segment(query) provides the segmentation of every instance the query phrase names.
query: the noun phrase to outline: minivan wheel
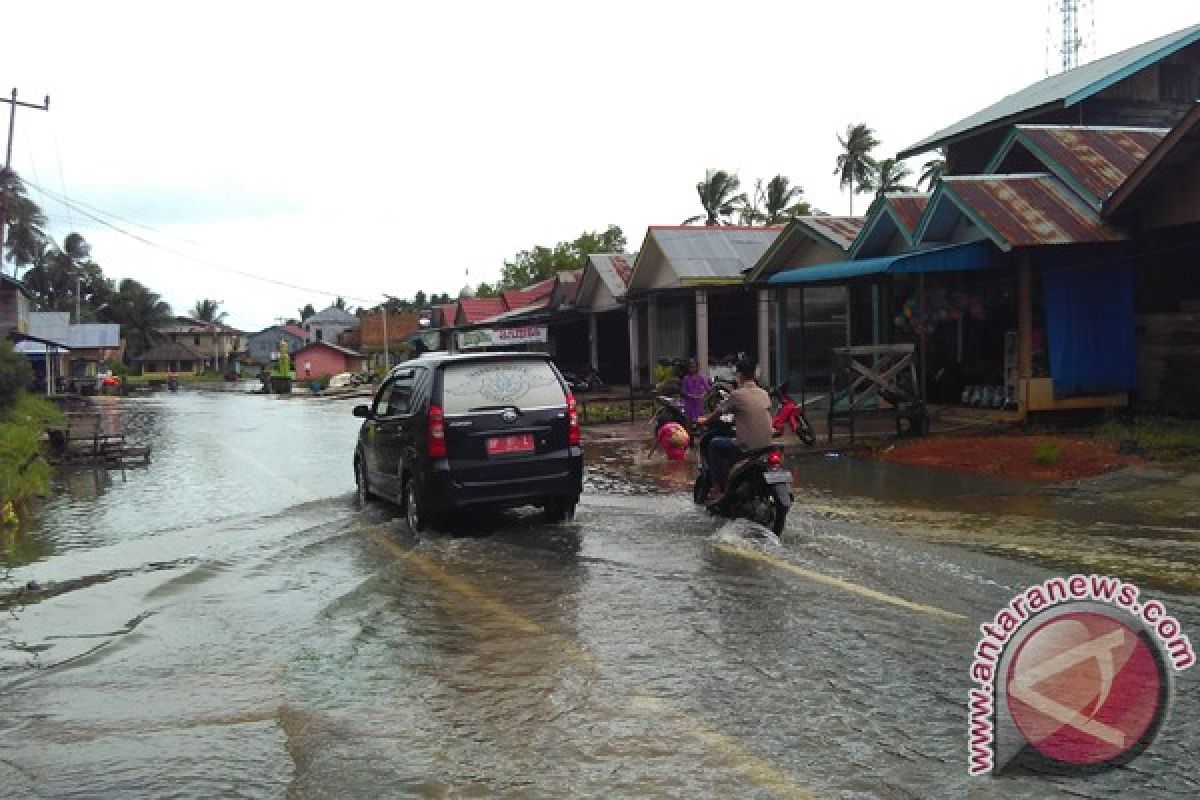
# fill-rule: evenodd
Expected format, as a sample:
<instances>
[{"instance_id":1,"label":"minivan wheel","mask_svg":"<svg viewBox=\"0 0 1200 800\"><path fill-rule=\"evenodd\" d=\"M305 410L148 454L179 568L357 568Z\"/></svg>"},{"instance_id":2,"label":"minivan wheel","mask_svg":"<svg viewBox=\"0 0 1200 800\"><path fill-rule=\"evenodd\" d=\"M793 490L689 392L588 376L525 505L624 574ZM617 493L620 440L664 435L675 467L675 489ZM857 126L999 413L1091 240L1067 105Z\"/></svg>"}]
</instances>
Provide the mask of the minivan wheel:
<instances>
[{"instance_id":1,"label":"minivan wheel","mask_svg":"<svg viewBox=\"0 0 1200 800\"><path fill-rule=\"evenodd\" d=\"M411 532L416 533L422 533L433 527L433 522L427 506L426 499L418 484L416 476L408 478L405 485L404 506L406 520Z\"/></svg>"},{"instance_id":2,"label":"minivan wheel","mask_svg":"<svg viewBox=\"0 0 1200 800\"><path fill-rule=\"evenodd\" d=\"M544 512L546 521L551 523L564 522L569 522L574 519L578 500L577 496L554 497L545 505Z\"/></svg>"},{"instance_id":3,"label":"minivan wheel","mask_svg":"<svg viewBox=\"0 0 1200 800\"><path fill-rule=\"evenodd\" d=\"M356 494L355 499L357 507L364 508L373 496L369 488L368 480L363 467L361 459L355 459L354 464L354 469L356 485Z\"/></svg>"}]
</instances>

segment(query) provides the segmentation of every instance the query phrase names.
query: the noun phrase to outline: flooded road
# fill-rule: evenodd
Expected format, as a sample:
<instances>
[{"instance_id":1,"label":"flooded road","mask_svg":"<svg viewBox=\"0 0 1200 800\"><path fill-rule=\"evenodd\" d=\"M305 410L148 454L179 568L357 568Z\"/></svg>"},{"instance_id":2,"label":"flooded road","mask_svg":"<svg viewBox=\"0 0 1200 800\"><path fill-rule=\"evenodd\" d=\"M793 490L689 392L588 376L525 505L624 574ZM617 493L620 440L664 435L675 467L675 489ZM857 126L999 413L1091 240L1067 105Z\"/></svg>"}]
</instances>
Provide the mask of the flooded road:
<instances>
[{"instance_id":1,"label":"flooded road","mask_svg":"<svg viewBox=\"0 0 1200 800\"><path fill-rule=\"evenodd\" d=\"M352 502L353 402L188 392L116 402L132 441L154 444L152 464L143 470L71 473L8 557L7 591L36 582L0 619L0 795L36 797L884 797L1196 796L1200 693L1194 670L1180 674L1172 717L1152 749L1123 769L1086 778L967 778L965 701L977 628L1022 588L1068 569L1090 568L1087 554L1116 550L1098 545L1096 520L1181 530L1138 533L1127 558L1144 569L1157 558L1168 576L1154 593L1198 640L1200 601L1173 573L1196 572L1196 541L1187 523L1198 501L1164 501L1162 511L1125 509L1118 486L1093 498L992 485L902 477L902 498L879 465L807 459L795 465L802 482L782 542L744 524L711 518L691 504L688 466L638 462L622 444L589 447L587 490L574 523L546 526L530 511L466 519L461 533L412 537L396 511L377 504L359 512ZM1056 547L1050 560L1018 549L1036 530Z\"/></svg>"}]
</instances>

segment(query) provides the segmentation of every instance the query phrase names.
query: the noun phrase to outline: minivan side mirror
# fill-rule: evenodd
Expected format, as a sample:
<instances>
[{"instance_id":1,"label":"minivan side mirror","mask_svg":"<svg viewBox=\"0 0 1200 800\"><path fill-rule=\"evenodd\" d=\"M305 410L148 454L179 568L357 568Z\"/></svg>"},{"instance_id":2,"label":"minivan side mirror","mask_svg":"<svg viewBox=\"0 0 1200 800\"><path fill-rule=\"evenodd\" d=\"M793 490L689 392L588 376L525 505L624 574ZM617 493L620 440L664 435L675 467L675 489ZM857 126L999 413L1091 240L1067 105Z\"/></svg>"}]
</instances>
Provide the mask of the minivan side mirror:
<instances>
[{"instance_id":1,"label":"minivan side mirror","mask_svg":"<svg viewBox=\"0 0 1200 800\"><path fill-rule=\"evenodd\" d=\"M372 414L369 406L361 404L355 406L352 412L353 416L366 419L372 418Z\"/></svg>"}]
</instances>

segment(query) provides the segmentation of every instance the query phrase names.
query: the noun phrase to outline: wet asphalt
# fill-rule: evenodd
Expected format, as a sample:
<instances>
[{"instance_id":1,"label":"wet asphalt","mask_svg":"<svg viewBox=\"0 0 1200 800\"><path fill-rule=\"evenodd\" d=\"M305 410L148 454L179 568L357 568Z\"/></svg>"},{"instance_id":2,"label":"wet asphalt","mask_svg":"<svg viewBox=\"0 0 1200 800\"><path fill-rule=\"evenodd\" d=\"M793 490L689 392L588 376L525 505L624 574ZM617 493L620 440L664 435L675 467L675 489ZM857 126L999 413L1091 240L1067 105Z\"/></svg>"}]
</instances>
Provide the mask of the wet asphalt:
<instances>
[{"instance_id":1,"label":"wet asphalt","mask_svg":"<svg viewBox=\"0 0 1200 800\"><path fill-rule=\"evenodd\" d=\"M1068 487L1036 488L839 458L796 457L797 501L780 540L746 523L714 519L690 503L691 467L643 457L644 442L592 438L586 493L574 522L547 526L532 509L462 518L451 531L413 537L397 510L378 503L360 511L352 500L353 401L183 392L110 402L132 440L153 443L152 465L142 470L67 472L29 530L9 545L0 595L0 795L19 797L413 797L1178 797L1199 795L1200 689L1194 670L1179 674L1169 723L1149 751L1124 768L1085 778L1018 774L982 779L966 776L968 668L980 625L1024 586L1070 571L1108 571L1141 582L1200 640L1200 605L1195 586L1200 510L1188 477L1146 471Z\"/></svg>"}]
</instances>

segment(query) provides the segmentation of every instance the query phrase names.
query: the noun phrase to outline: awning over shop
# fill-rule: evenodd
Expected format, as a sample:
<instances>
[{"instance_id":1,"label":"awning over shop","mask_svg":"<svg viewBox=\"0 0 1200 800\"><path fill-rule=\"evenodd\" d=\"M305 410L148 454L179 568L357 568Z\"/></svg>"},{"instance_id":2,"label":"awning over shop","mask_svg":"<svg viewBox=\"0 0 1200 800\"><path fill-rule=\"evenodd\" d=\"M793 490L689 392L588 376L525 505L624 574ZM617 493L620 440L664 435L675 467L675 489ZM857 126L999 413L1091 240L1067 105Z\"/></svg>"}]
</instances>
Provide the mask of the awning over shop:
<instances>
[{"instance_id":1,"label":"awning over shop","mask_svg":"<svg viewBox=\"0 0 1200 800\"><path fill-rule=\"evenodd\" d=\"M992 269L1000 266L995 246L989 241L978 241L967 243L947 245L926 250L848 261L836 262L786 270L771 276L767 283L774 285L791 285L813 283L837 283L887 274L964 271Z\"/></svg>"}]
</instances>

